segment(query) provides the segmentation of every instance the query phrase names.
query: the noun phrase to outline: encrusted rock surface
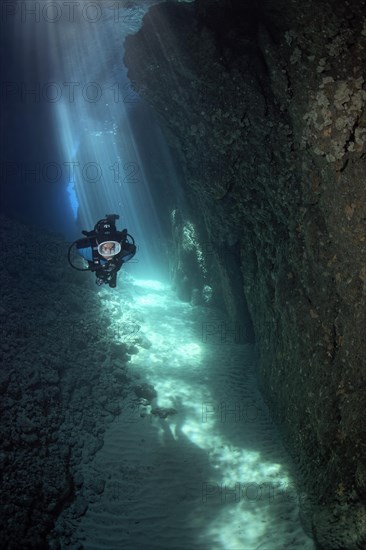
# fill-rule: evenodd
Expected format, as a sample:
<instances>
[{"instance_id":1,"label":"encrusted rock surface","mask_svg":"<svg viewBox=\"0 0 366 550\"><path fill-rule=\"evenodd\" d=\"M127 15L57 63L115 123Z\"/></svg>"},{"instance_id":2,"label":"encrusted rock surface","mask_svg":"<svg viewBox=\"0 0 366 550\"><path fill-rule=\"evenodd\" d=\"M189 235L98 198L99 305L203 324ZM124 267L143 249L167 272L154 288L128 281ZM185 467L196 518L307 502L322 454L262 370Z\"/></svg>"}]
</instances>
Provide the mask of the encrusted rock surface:
<instances>
[{"instance_id":1,"label":"encrusted rock surface","mask_svg":"<svg viewBox=\"0 0 366 550\"><path fill-rule=\"evenodd\" d=\"M366 14L365 1L328 2L269 0L259 8L256 3L239 0L198 1L194 4L163 3L150 9L138 34L127 38L125 59L130 77L159 116L164 131L181 164L186 195L191 211L190 222L195 226L206 272L201 285L209 285L217 295L220 291L229 313L236 317L234 298L239 287L249 306L259 352L259 376L261 388L299 466L299 479L305 494L304 521L310 526L320 549L347 549L366 548L366 457L366 380L365 357L366 295L366 84ZM222 251L231 250L230 261ZM241 274L234 282L231 272Z\"/></svg>"},{"instance_id":2,"label":"encrusted rock surface","mask_svg":"<svg viewBox=\"0 0 366 550\"><path fill-rule=\"evenodd\" d=\"M1 504L0 527L2 548L16 550L48 548L46 538L63 507L71 505L75 518L85 513L86 502L83 493L90 494L91 489L87 487L80 473L80 466L88 463L103 444L103 434L106 427L119 412L119 404L128 383L126 368L128 357L128 345L116 342L116 327L111 325L111 318L104 313L98 295L90 289L86 279L92 275L74 271L66 264L67 244L60 238L0 216L1 251L3 260L0 267L1 288L0 397L1 426L0 430ZM56 537L67 541L68 534L59 527ZM118 334L123 341L123 326ZM127 325L127 333L131 334L131 325ZM90 286L94 284L94 278L90 278Z\"/></svg>"}]
</instances>

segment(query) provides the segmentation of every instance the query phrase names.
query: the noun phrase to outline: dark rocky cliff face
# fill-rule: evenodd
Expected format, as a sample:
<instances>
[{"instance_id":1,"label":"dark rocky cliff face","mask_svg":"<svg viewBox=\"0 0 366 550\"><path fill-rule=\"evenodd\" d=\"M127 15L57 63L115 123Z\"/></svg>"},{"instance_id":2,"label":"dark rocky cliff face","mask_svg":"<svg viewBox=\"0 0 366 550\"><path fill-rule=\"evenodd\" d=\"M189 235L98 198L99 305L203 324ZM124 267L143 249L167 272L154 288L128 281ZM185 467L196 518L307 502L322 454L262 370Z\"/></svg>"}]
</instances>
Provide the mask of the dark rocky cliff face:
<instances>
[{"instance_id":1,"label":"dark rocky cliff face","mask_svg":"<svg viewBox=\"0 0 366 550\"><path fill-rule=\"evenodd\" d=\"M159 116L163 130L182 167L186 196L190 206L190 222L195 226L205 268L200 285L210 285L234 318L248 305L259 350L258 375L263 392L299 466L302 489L306 494L303 514L320 548L366 548L366 380L365 357L366 287L366 186L365 175L366 111L366 35L365 2L267 1L260 10L244 0L201 1L194 4L168 3L155 6L145 18L142 30L126 40L126 60L130 77ZM185 293L198 286L197 280L190 286L185 274Z\"/></svg>"}]
</instances>

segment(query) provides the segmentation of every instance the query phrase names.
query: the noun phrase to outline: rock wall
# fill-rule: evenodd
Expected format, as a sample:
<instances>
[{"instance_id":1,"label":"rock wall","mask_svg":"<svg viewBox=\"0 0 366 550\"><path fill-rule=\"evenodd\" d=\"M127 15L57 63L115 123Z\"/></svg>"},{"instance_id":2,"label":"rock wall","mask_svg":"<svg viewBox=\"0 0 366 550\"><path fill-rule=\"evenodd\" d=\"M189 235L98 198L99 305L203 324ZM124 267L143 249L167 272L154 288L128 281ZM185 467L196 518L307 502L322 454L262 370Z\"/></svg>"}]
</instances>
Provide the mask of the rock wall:
<instances>
[{"instance_id":1,"label":"rock wall","mask_svg":"<svg viewBox=\"0 0 366 550\"><path fill-rule=\"evenodd\" d=\"M0 439L0 460L1 476L0 493L1 515L0 520L1 546L10 550L52 548L60 548L59 539L69 542L70 531L59 525L47 544L47 537L64 507L70 507L70 516L75 519L85 514L88 500L96 499L103 480L93 472L88 480L80 473L103 445L103 434L106 428L120 412L119 404L128 387L127 363L140 335L134 328L132 319L120 326L115 325L115 316L107 314L95 290L94 275L72 270L67 263L67 245L62 238L33 227L26 226L1 216L0 221L0 245L3 261L0 267L1 288L0 313L1 340L0 345L0 412L1 416Z\"/></svg>"},{"instance_id":2,"label":"rock wall","mask_svg":"<svg viewBox=\"0 0 366 550\"><path fill-rule=\"evenodd\" d=\"M181 162L192 221L196 227L213 291L221 294L227 309L235 318L235 296L243 296L249 307L259 351L258 376L262 390L299 468L299 482L304 493L304 521L309 525L319 548L363 549L366 545L366 392L365 347L364 340L366 309L366 214L365 153L366 133L365 90L366 26L364 1L337 2L332 0L318 5L313 0L288 2L267 0L260 9L243 0L200 0L192 4L165 3L151 8L139 33L127 38L125 60L131 78L157 113L166 137ZM232 249L234 258L228 259L226 251Z\"/></svg>"}]
</instances>

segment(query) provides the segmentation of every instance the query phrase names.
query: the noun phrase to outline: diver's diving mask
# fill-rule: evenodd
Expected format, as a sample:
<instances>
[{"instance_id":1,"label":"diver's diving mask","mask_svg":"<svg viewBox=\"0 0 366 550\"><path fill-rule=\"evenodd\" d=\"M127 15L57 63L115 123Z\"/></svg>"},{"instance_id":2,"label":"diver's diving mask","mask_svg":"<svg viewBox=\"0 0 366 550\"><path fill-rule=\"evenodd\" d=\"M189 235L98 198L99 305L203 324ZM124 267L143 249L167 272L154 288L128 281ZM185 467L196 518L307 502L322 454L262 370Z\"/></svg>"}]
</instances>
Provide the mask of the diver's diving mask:
<instances>
[{"instance_id":1,"label":"diver's diving mask","mask_svg":"<svg viewBox=\"0 0 366 550\"><path fill-rule=\"evenodd\" d=\"M98 245L98 252L100 255L105 256L112 257L118 254L121 250L121 244L116 241L105 241L99 244Z\"/></svg>"}]
</instances>

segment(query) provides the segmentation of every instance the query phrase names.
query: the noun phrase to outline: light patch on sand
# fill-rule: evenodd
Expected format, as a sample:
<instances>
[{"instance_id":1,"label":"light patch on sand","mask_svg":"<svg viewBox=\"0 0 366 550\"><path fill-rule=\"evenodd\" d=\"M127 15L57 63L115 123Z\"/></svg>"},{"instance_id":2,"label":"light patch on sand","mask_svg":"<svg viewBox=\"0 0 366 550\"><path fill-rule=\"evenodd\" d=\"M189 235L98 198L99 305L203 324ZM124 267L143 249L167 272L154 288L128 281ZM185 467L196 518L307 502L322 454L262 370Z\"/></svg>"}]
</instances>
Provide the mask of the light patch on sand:
<instances>
[{"instance_id":1,"label":"light patch on sand","mask_svg":"<svg viewBox=\"0 0 366 550\"><path fill-rule=\"evenodd\" d=\"M108 484L99 504L91 504L81 520L80 529L87 549L133 548L211 550L282 550L286 547L296 550L313 550L313 543L304 533L298 520L298 497L290 471L290 462L256 387L252 346L232 344L226 345L210 344L201 340L201 325L208 311L178 301L172 292L151 281L133 281L137 292L132 301L129 287L128 308L120 291L120 301L114 299L113 318L117 325L126 315L138 317L142 335L152 345L139 348L139 353L131 357L130 373L139 375L138 381L151 384L157 392L157 399L140 415L141 410L132 418L122 414L106 432L104 447L97 454L96 462L100 471L111 480L110 487L120 487L121 500L119 508L108 492ZM151 409L156 406L176 409L176 413L164 419L150 415Z\"/></svg>"}]
</instances>

